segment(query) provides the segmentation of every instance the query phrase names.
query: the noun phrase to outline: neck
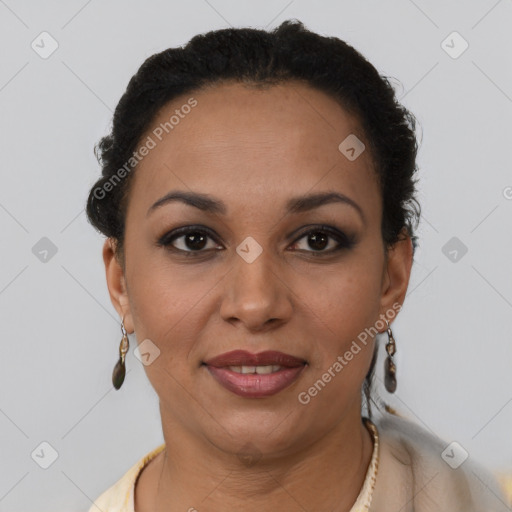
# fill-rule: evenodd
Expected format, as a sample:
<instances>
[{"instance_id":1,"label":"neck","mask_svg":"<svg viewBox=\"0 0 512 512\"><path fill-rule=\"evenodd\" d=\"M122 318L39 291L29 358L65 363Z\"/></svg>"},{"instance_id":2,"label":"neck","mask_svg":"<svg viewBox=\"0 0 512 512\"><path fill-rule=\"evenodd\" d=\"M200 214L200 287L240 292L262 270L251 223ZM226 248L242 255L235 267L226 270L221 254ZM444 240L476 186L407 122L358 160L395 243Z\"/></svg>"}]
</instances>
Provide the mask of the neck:
<instances>
[{"instance_id":1,"label":"neck","mask_svg":"<svg viewBox=\"0 0 512 512\"><path fill-rule=\"evenodd\" d=\"M151 508L152 512L187 511L216 511L240 509L249 512L276 509L301 512L305 510L328 510L334 512L349 512L355 502L363 484L373 451L372 437L361 420L360 411L345 418L331 431L305 448L274 457L264 457L258 454L244 457L225 453L206 441L199 442L197 436L173 423L161 407L162 423L168 427L164 432L166 448L154 473L158 475L152 496L153 502ZM136 512L145 512L141 506Z\"/></svg>"}]
</instances>

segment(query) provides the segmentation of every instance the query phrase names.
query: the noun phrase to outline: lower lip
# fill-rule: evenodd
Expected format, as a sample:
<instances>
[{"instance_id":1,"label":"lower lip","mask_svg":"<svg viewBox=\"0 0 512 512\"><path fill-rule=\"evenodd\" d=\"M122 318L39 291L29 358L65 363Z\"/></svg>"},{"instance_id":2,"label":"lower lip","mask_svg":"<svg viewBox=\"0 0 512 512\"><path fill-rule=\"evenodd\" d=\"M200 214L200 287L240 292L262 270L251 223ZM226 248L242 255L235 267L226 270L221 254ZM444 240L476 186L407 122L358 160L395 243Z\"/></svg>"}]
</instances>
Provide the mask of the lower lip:
<instances>
[{"instance_id":1,"label":"lower lip","mask_svg":"<svg viewBox=\"0 0 512 512\"><path fill-rule=\"evenodd\" d=\"M220 384L231 392L240 396L255 398L271 396L279 392L294 382L307 365L290 368L286 368L270 374L243 374L232 371L225 367L219 368L206 365L207 369Z\"/></svg>"}]
</instances>

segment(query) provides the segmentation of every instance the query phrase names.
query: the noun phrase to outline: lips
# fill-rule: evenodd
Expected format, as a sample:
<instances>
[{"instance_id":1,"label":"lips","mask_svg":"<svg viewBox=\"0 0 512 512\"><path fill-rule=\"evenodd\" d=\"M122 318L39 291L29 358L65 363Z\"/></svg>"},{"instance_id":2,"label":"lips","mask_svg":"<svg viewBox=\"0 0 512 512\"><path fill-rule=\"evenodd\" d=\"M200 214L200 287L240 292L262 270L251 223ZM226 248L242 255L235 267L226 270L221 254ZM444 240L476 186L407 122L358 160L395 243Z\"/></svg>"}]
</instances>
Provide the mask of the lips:
<instances>
[{"instance_id":1,"label":"lips","mask_svg":"<svg viewBox=\"0 0 512 512\"><path fill-rule=\"evenodd\" d=\"M206 365L218 368L232 366L261 366L276 365L289 368L301 366L305 364L305 360L277 351L266 351L255 354L242 350L235 350L215 357L205 361Z\"/></svg>"},{"instance_id":2,"label":"lips","mask_svg":"<svg viewBox=\"0 0 512 512\"><path fill-rule=\"evenodd\" d=\"M260 398L274 395L292 384L299 376L307 366L307 361L281 352L273 351L267 351L256 354L241 350L236 350L211 358L203 363L216 381L226 389L239 396L250 398Z\"/></svg>"}]
</instances>

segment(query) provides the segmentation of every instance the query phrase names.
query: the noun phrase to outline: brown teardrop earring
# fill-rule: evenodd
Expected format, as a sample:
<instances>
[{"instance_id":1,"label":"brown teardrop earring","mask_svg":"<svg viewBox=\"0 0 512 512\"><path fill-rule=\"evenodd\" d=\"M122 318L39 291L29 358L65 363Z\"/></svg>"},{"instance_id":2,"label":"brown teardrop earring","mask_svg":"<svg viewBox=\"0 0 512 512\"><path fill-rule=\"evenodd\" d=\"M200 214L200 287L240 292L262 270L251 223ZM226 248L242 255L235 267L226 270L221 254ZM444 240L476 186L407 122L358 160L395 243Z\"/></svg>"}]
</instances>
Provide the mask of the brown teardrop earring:
<instances>
[{"instance_id":1,"label":"brown teardrop earring","mask_svg":"<svg viewBox=\"0 0 512 512\"><path fill-rule=\"evenodd\" d=\"M112 376L112 381L114 386L116 390L120 389L124 381L126 372L125 363L125 356L128 351L129 347L129 342L128 338L127 333L124 326L124 316L121 325L121 330L123 335L122 339L120 343L119 350L120 357L114 368Z\"/></svg>"},{"instance_id":2,"label":"brown teardrop earring","mask_svg":"<svg viewBox=\"0 0 512 512\"><path fill-rule=\"evenodd\" d=\"M396 366L394 362L393 357L396 352L396 343L393 337L389 322L385 319L387 326L388 342L386 345L386 351L388 355L385 362L385 384L386 390L390 393L394 393L397 387L396 370Z\"/></svg>"}]
</instances>

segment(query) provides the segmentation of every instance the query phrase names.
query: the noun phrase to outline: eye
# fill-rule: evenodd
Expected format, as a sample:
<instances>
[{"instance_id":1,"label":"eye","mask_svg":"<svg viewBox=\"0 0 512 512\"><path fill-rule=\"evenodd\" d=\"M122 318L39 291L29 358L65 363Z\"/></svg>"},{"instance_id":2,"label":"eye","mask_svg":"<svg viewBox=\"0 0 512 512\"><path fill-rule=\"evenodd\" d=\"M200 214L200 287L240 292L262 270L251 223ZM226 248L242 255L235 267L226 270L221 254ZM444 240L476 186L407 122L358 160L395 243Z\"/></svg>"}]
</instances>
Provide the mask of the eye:
<instances>
[{"instance_id":1,"label":"eye","mask_svg":"<svg viewBox=\"0 0 512 512\"><path fill-rule=\"evenodd\" d=\"M211 232L205 228L190 227L180 228L167 233L158 240L157 244L176 251L177 252L188 253L187 256L197 253L206 252L206 250L214 250L219 248L219 244L216 243L215 238ZM208 243L208 239L210 239L210 244Z\"/></svg>"},{"instance_id":2,"label":"eye","mask_svg":"<svg viewBox=\"0 0 512 512\"><path fill-rule=\"evenodd\" d=\"M304 233L293 243L293 249L303 251L314 253L319 253L323 254L335 252L342 249L348 249L354 246L355 242L354 238L347 235L339 230L325 226L319 226L313 229L310 229ZM300 244L298 242L304 238L305 242L302 248L297 246ZM308 246L314 250L308 250Z\"/></svg>"}]
</instances>

